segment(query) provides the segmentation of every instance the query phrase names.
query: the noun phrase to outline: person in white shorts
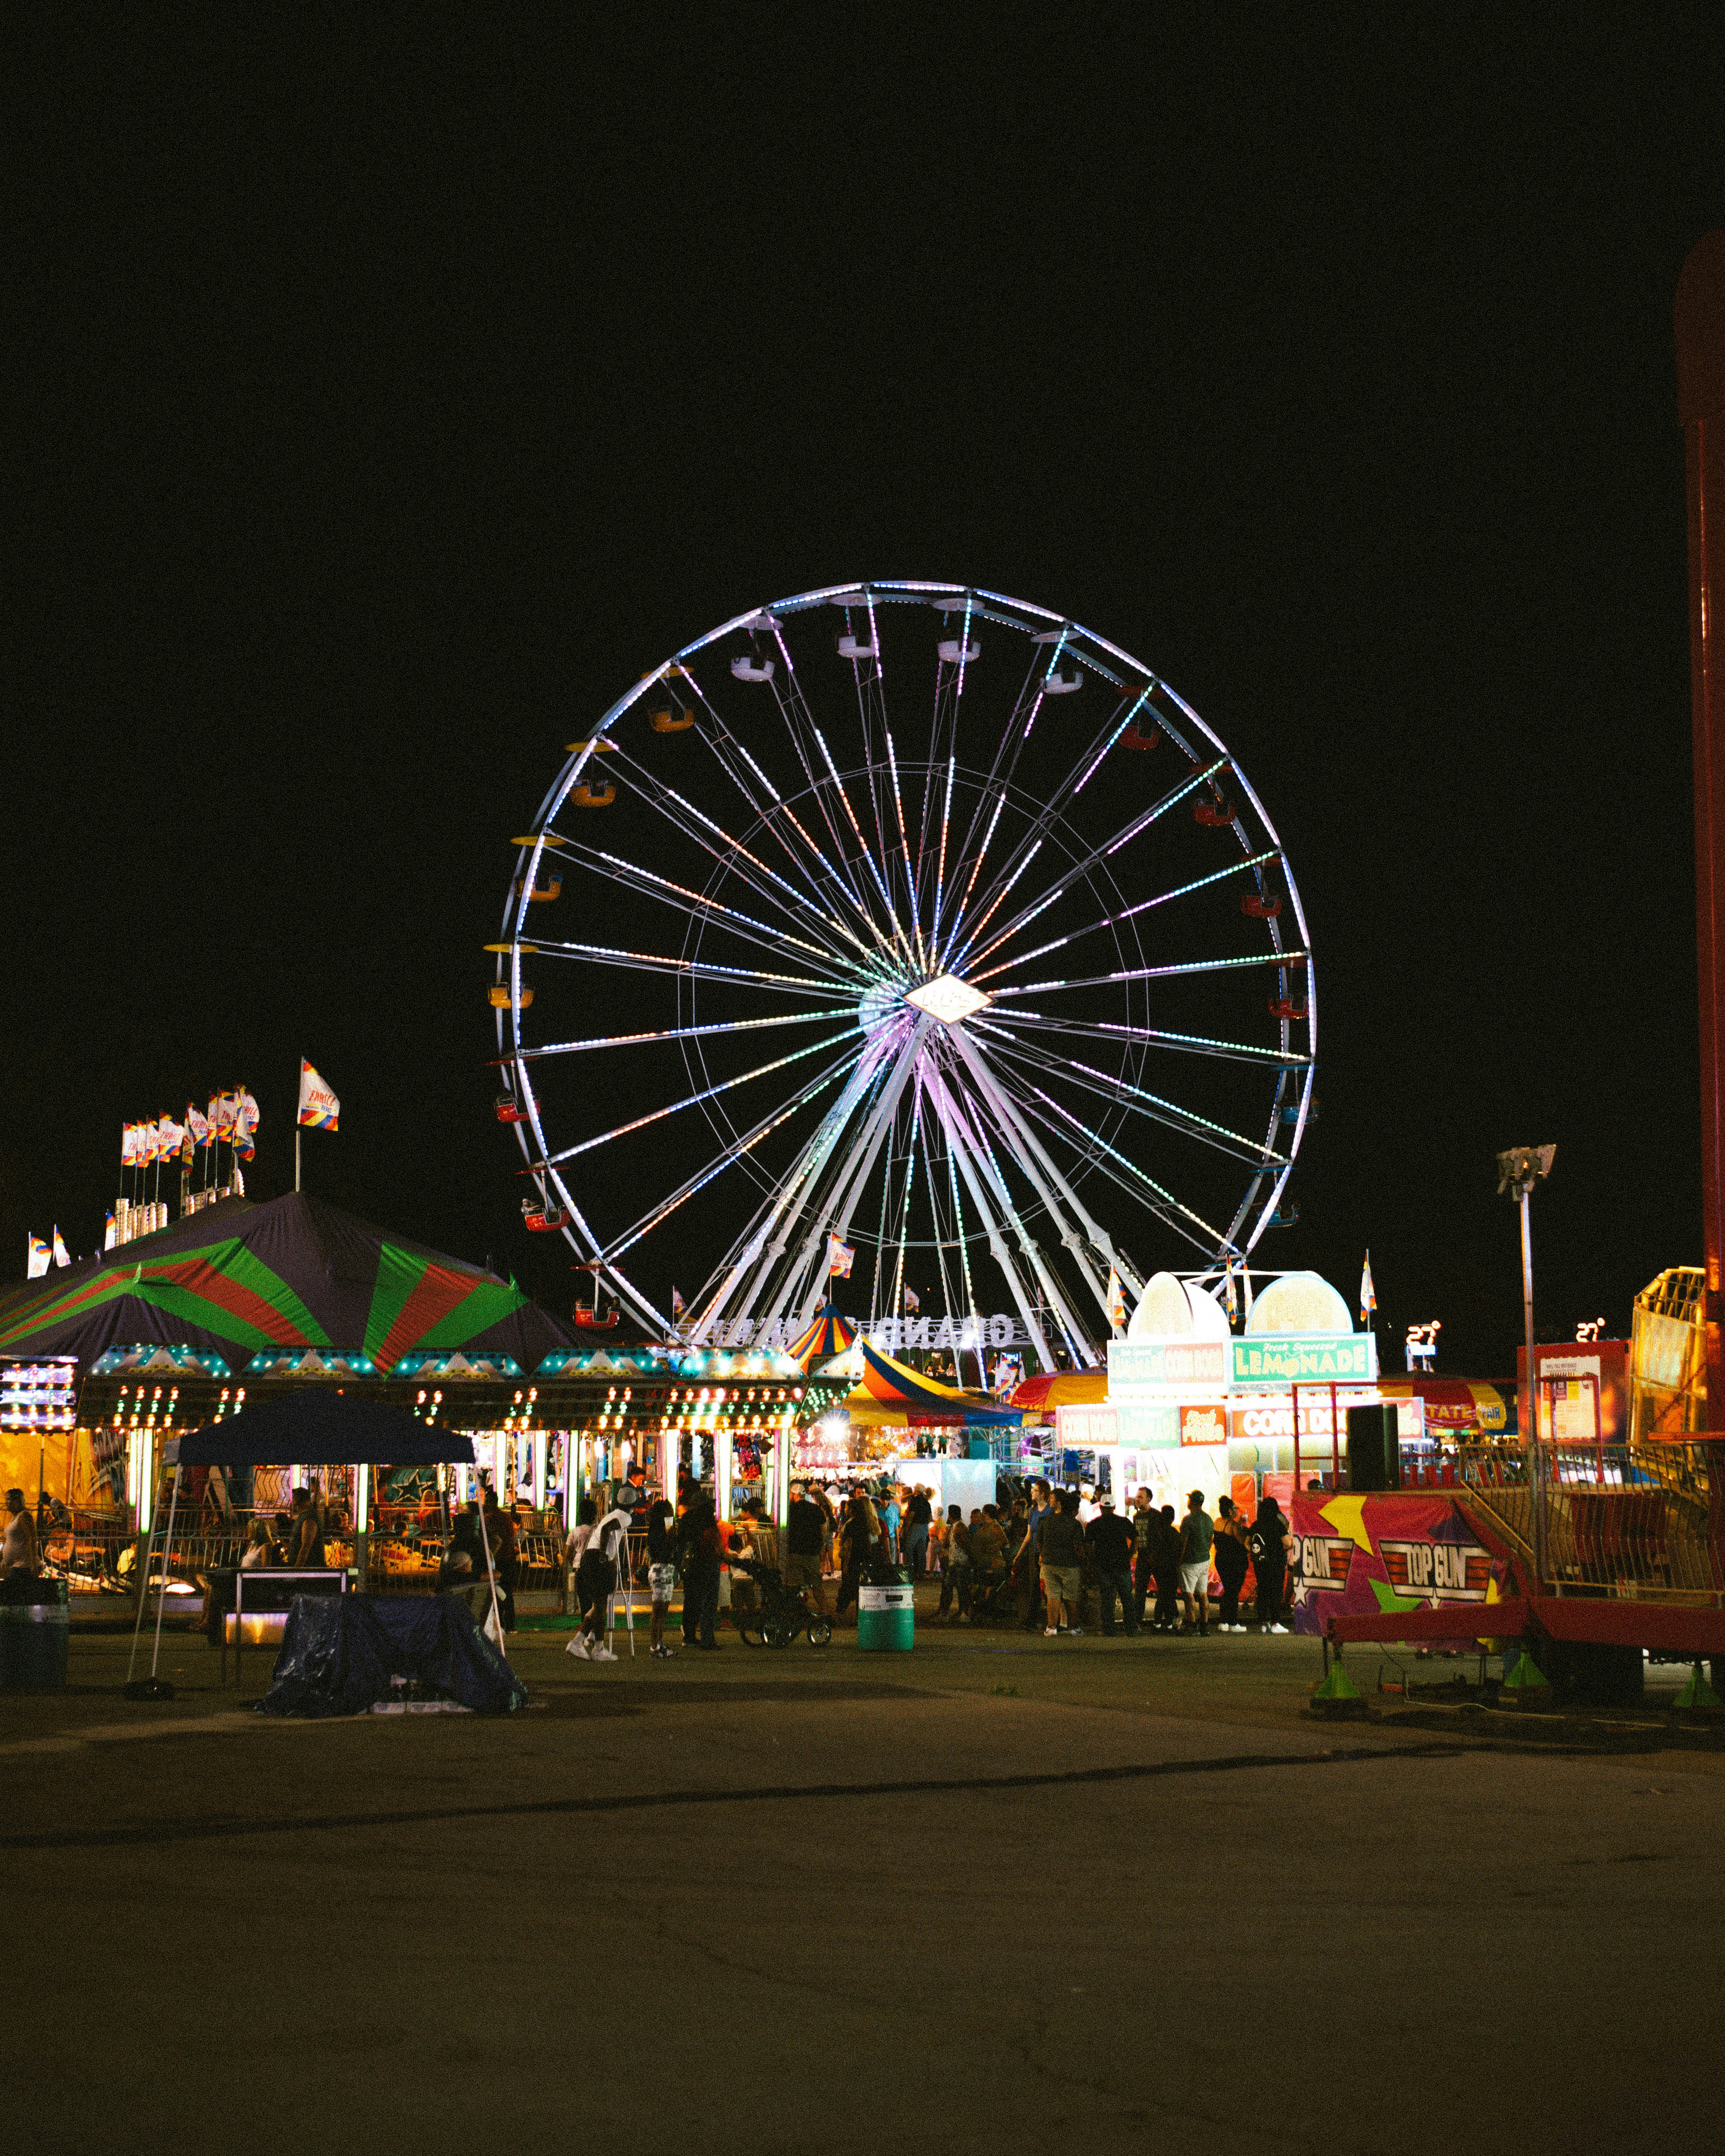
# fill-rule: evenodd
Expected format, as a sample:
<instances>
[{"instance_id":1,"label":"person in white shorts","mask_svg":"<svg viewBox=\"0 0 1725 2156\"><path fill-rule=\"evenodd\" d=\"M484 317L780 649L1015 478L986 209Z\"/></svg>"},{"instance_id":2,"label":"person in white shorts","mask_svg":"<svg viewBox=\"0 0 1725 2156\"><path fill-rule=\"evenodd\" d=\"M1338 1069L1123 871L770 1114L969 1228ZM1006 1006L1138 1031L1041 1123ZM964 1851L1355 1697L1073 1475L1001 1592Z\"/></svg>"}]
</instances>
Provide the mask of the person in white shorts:
<instances>
[{"instance_id":1,"label":"person in white shorts","mask_svg":"<svg viewBox=\"0 0 1725 2156\"><path fill-rule=\"evenodd\" d=\"M1203 1508L1203 1492L1194 1490L1189 1496L1189 1510L1181 1524L1180 1569L1186 1632L1208 1636L1208 1580L1211 1566L1214 1522Z\"/></svg>"}]
</instances>

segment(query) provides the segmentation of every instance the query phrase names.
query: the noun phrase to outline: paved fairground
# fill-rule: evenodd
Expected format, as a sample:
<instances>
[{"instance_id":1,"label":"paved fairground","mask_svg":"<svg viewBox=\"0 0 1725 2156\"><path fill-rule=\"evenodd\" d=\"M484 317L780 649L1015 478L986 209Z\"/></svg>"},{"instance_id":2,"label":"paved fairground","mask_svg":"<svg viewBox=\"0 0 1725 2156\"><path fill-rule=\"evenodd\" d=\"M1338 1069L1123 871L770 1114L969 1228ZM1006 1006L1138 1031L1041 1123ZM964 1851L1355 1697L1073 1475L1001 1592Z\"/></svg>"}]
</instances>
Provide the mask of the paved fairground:
<instances>
[{"instance_id":1,"label":"paved fairground","mask_svg":"<svg viewBox=\"0 0 1725 2156\"><path fill-rule=\"evenodd\" d=\"M1353 1654L1364 1718L1325 1723L1309 1704L1321 1650L1296 1636L1060 1640L921 1625L911 1653L748 1647L722 1629L719 1652L583 1666L556 1631L522 1630L510 1644L532 1704L502 1720L442 1714L288 1722L253 1713L271 1657L251 1656L240 1695L200 1635L164 1635L171 1702L124 1699L130 1635L79 1625L64 1692L0 1697L13 1980L8 2148L105 2151L406 2148L564 2151L1177 2148L1183 2152L1717 2149L1712 2061L1725 1963L1721 1732L1669 1707L1685 1671L1656 1667L1644 1707L1586 1716L1483 1707L1459 1686L1478 1665Z\"/></svg>"}]
</instances>

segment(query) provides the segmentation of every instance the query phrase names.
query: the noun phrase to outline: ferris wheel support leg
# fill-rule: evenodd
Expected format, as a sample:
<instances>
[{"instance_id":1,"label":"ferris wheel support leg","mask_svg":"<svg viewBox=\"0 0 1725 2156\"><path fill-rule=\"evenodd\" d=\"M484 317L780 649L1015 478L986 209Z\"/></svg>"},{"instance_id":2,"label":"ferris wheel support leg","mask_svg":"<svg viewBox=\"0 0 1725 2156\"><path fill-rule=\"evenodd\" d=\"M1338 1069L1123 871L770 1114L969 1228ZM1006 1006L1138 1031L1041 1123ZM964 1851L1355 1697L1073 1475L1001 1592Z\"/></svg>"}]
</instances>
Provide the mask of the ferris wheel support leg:
<instances>
[{"instance_id":1,"label":"ferris wheel support leg","mask_svg":"<svg viewBox=\"0 0 1725 2156\"><path fill-rule=\"evenodd\" d=\"M865 1055L814 1140L768 1208L768 1219L779 1231L761 1251L743 1293L736 1299L745 1309L757 1306L773 1281L790 1241L788 1213L810 1180L819 1173L879 1068L880 1055ZM782 1285L769 1308L757 1312L762 1323L769 1323L782 1316L786 1291ZM765 1233L765 1225L755 1229L749 1241ZM716 1315L716 1305L709 1316Z\"/></svg>"},{"instance_id":2,"label":"ferris wheel support leg","mask_svg":"<svg viewBox=\"0 0 1725 2156\"><path fill-rule=\"evenodd\" d=\"M1060 1286L1020 1217L990 1146L977 1132L967 1132L968 1142L1019 1243L1022 1255L1041 1286L1048 1307L1054 1312L1075 1360L1082 1367L1095 1367L1096 1362L1081 1325ZM941 1090L954 1123L959 1119L959 1112L943 1082ZM1003 1135L1010 1139L1014 1135L1009 1123L1004 1127Z\"/></svg>"},{"instance_id":3,"label":"ferris wheel support leg","mask_svg":"<svg viewBox=\"0 0 1725 2156\"><path fill-rule=\"evenodd\" d=\"M894 1122L907 1082L914 1070L921 1045L933 1020L924 1017L900 1052L894 1071L873 1113L850 1151L834 1193L831 1209L820 1208L798 1269L814 1258L818 1240L824 1252L825 1234L829 1231L844 1241L860 1198ZM826 1284L818 1268L804 1294L798 1324L806 1325L812 1318Z\"/></svg>"},{"instance_id":4,"label":"ferris wheel support leg","mask_svg":"<svg viewBox=\"0 0 1725 2156\"><path fill-rule=\"evenodd\" d=\"M1109 1240L1057 1168L1028 1122L1009 1101L983 1053L959 1031L955 1043L978 1085L1023 1145L1025 1169L1036 1179L1032 1161L1038 1162L1083 1229L1090 1242L1132 1286L1135 1295L1142 1292L1142 1283L1132 1282L1130 1268L1122 1268ZM1106 1316L1108 1309L1107 1288L1096 1276L1074 1237L1067 1244ZM1057 1219L1060 1212L1046 1191L1043 1196Z\"/></svg>"},{"instance_id":5,"label":"ferris wheel support leg","mask_svg":"<svg viewBox=\"0 0 1725 2156\"><path fill-rule=\"evenodd\" d=\"M1056 1368L1032 1301L1013 1261L1006 1237L985 1193L983 1181L957 1129L957 1121L941 1081L934 1081L929 1089L932 1104L961 1174L988 1233L991 1251L1006 1276L1009 1290L1044 1370L1051 1373Z\"/></svg>"}]
</instances>

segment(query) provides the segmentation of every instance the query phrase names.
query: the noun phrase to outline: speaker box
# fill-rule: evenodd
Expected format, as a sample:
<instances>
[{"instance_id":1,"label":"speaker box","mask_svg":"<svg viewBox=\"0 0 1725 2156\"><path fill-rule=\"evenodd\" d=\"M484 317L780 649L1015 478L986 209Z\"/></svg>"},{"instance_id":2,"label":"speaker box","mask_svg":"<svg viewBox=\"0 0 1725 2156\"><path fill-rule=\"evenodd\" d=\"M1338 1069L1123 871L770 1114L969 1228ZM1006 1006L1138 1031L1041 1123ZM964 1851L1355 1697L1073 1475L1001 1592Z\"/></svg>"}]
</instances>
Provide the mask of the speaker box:
<instances>
[{"instance_id":1,"label":"speaker box","mask_svg":"<svg viewBox=\"0 0 1725 2156\"><path fill-rule=\"evenodd\" d=\"M1353 1406L1347 1409L1347 1445L1349 1489L1354 1492L1394 1491L1400 1488L1399 1425L1397 1410L1394 1404Z\"/></svg>"}]
</instances>

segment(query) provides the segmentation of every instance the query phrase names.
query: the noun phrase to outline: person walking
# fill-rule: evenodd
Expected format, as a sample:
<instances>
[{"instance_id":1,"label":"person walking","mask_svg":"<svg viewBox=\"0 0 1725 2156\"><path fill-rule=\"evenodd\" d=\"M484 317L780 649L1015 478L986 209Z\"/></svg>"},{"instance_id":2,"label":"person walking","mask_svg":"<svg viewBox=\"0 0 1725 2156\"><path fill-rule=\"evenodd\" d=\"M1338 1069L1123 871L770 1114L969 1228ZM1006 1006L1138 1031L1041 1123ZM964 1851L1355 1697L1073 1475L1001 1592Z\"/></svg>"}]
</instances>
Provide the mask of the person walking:
<instances>
[{"instance_id":1,"label":"person walking","mask_svg":"<svg viewBox=\"0 0 1725 2156\"><path fill-rule=\"evenodd\" d=\"M568 1614L571 1599L576 1599L576 1614L585 1618L588 1605L578 1599L578 1570L580 1560L590 1540L598 1517L596 1504L590 1497L579 1501L576 1523L571 1527L566 1538L562 1575L564 1590L559 1614Z\"/></svg>"},{"instance_id":2,"label":"person walking","mask_svg":"<svg viewBox=\"0 0 1725 2156\"><path fill-rule=\"evenodd\" d=\"M1183 1631L1208 1637L1208 1587L1214 1537L1214 1522L1203 1507L1203 1492L1194 1490L1189 1494L1189 1509L1181 1527L1180 1576L1185 1619Z\"/></svg>"},{"instance_id":3,"label":"person walking","mask_svg":"<svg viewBox=\"0 0 1725 2156\"><path fill-rule=\"evenodd\" d=\"M1287 1563L1293 1545L1290 1525L1273 1496L1266 1494L1260 1502L1249 1541L1256 1584L1256 1614L1260 1632L1286 1634L1287 1627L1280 1621Z\"/></svg>"},{"instance_id":4,"label":"person walking","mask_svg":"<svg viewBox=\"0 0 1725 2156\"><path fill-rule=\"evenodd\" d=\"M962 1507L956 1504L948 1506L938 1616L958 1622L968 1615L971 1567L970 1548L971 1532L964 1522Z\"/></svg>"},{"instance_id":5,"label":"person walking","mask_svg":"<svg viewBox=\"0 0 1725 2156\"><path fill-rule=\"evenodd\" d=\"M1239 1601L1249 1561L1247 1527L1229 1496L1219 1496L1214 1545L1214 1566L1222 1589L1218 1631L1226 1633L1244 1632L1246 1628L1240 1620Z\"/></svg>"},{"instance_id":6,"label":"person walking","mask_svg":"<svg viewBox=\"0 0 1725 2156\"><path fill-rule=\"evenodd\" d=\"M1044 1636L1081 1636L1081 1627L1076 1621L1081 1586L1081 1553L1086 1534L1076 1517L1076 1498L1072 1491L1062 1490L1045 1517L1036 1545L1048 1615Z\"/></svg>"},{"instance_id":7,"label":"person walking","mask_svg":"<svg viewBox=\"0 0 1725 2156\"><path fill-rule=\"evenodd\" d=\"M595 1523L578 1568L577 1589L586 1613L582 1627L570 1641L565 1651L580 1659L613 1663L617 1658L608 1642L610 1601L618 1584L618 1553L629 1532L631 1515L625 1508L613 1508Z\"/></svg>"},{"instance_id":8,"label":"person walking","mask_svg":"<svg viewBox=\"0 0 1725 2156\"><path fill-rule=\"evenodd\" d=\"M1117 1516L1111 1495L1101 1497L1097 1517L1085 1529L1086 1540L1094 1556L1102 1636L1114 1637L1114 1603L1117 1594L1126 1635L1135 1639L1139 1629L1133 1599L1132 1558L1137 1538L1133 1523Z\"/></svg>"},{"instance_id":9,"label":"person walking","mask_svg":"<svg viewBox=\"0 0 1725 2156\"><path fill-rule=\"evenodd\" d=\"M911 1494L906 1507L903 1547L903 1561L911 1572L913 1580L921 1580L926 1573L927 1551L933 1512L930 1499L920 1485Z\"/></svg>"},{"instance_id":10,"label":"person walking","mask_svg":"<svg viewBox=\"0 0 1725 2156\"><path fill-rule=\"evenodd\" d=\"M655 1659L673 1659L674 1650L665 1644L664 1634L671 1594L675 1583L675 1513L671 1502L662 1496L646 1507L646 1548L650 1606L649 1635L649 1655Z\"/></svg>"}]
</instances>

